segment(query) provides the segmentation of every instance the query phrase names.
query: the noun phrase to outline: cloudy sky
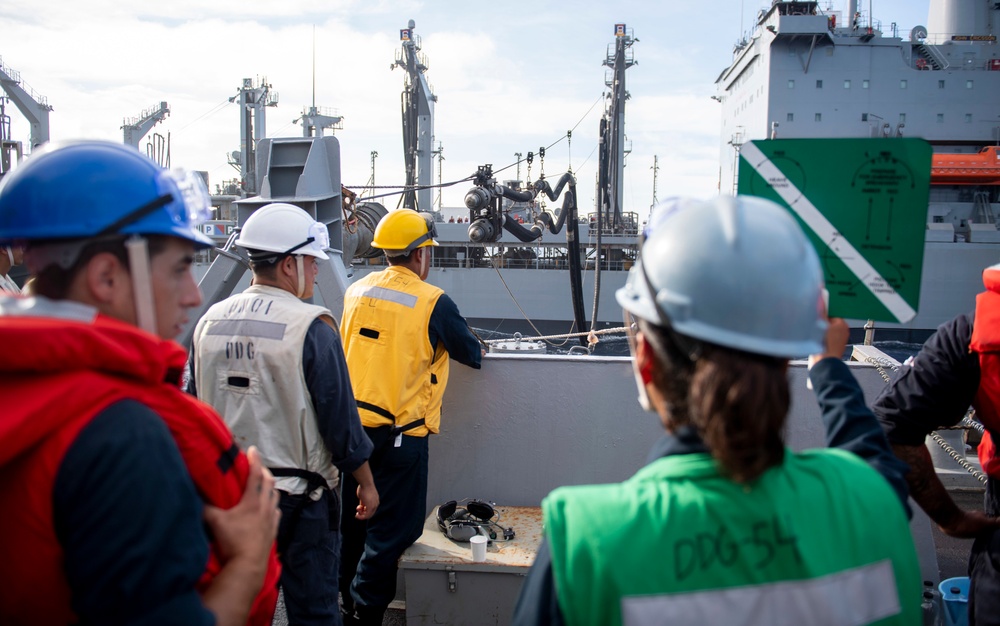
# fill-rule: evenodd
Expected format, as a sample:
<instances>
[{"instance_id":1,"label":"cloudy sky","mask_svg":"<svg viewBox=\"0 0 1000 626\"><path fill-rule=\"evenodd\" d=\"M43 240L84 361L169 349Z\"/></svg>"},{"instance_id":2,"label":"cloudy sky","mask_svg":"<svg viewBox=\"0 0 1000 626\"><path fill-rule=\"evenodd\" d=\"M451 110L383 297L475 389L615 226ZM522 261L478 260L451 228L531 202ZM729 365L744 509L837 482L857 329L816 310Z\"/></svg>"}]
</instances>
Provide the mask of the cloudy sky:
<instances>
[{"instance_id":1,"label":"cloudy sky","mask_svg":"<svg viewBox=\"0 0 1000 626\"><path fill-rule=\"evenodd\" d=\"M52 140L92 137L122 141L122 122L165 100L172 113L152 131L170 137L172 165L208 171L212 186L237 175L226 156L240 147L238 105L228 102L246 78L265 79L279 95L279 106L268 109L267 136L302 136L301 127L293 122L313 100L313 44L315 32L315 104L337 110L344 118L340 139L343 184L362 187L371 176L370 153L377 150L376 184L386 185L404 182L400 112L403 71L389 69L400 47L399 32L413 18L430 66L426 76L437 94L435 136L443 147L442 179L446 182L464 178L486 162L498 169L513 163L516 156L556 142L572 129L572 142L562 141L547 151L545 173L552 178L572 167L578 178L581 212L593 208L598 123L604 107L605 56L613 49L613 24L624 21L639 41L632 47L637 64L627 72L626 132L632 145L625 172L624 208L645 215L653 199L654 155L659 159L656 197L681 194L705 197L716 194L719 174L719 105L712 100L715 78L728 64L734 44L769 0L578 0L571 2L508 0L503 2L391 0L235 0L150 2L146 0L5 0L0 6L3 35L0 59L53 107L50 118ZM895 21L903 33L926 21L928 0L861 0L862 9L887 26ZM11 104L12 138L28 143L28 125ZM443 206L461 206L467 183L443 190ZM821 7L845 12L847 0L822 0ZM537 180L540 163L536 158L530 177ZM394 209L395 197L380 200ZM514 178L515 167L500 176Z\"/></svg>"}]
</instances>

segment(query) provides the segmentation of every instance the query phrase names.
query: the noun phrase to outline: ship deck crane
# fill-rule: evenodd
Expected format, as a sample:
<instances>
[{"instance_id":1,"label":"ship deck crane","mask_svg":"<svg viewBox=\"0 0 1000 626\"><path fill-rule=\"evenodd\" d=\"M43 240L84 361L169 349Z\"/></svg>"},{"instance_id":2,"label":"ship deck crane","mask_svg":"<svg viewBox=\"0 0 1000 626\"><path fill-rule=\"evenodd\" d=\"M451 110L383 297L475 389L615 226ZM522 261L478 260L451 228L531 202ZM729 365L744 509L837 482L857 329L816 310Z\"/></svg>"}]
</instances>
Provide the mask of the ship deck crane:
<instances>
[{"instance_id":1,"label":"ship deck crane","mask_svg":"<svg viewBox=\"0 0 1000 626\"><path fill-rule=\"evenodd\" d=\"M124 143L138 148L141 139L158 123L162 121L169 115L170 111L167 102L162 101L158 104L143 110L138 117L124 119L122 127Z\"/></svg>"},{"instance_id":2,"label":"ship deck crane","mask_svg":"<svg viewBox=\"0 0 1000 626\"><path fill-rule=\"evenodd\" d=\"M32 149L49 141L49 112L54 110L48 103L46 98L34 92L22 79L19 72L10 68L0 58L0 84L10 100L27 120L30 126L30 133L29 138ZM22 152L19 142L13 142L9 136L4 136L2 150L4 167L0 167L0 175L9 169L10 152L15 150L20 158Z\"/></svg>"}]
</instances>

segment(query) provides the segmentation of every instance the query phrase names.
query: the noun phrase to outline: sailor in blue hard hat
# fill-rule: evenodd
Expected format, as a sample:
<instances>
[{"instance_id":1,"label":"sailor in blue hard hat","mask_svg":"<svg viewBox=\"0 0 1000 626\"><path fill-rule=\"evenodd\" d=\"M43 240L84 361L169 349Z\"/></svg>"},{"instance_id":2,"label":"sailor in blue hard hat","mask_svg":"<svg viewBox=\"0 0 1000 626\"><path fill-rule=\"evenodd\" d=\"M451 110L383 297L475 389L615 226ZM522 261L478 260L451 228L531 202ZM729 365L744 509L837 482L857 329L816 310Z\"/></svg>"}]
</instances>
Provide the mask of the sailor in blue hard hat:
<instances>
[{"instance_id":1,"label":"sailor in blue hard hat","mask_svg":"<svg viewBox=\"0 0 1000 626\"><path fill-rule=\"evenodd\" d=\"M189 258L194 250L212 246L212 241L198 229L199 224L211 216L211 203L204 182L197 173L164 170L129 146L107 142L86 141L45 146L5 178L0 196L0 243L22 242L27 247L25 259L30 273L43 293L60 276L82 261L81 254L91 255L98 250L125 243L122 269L127 269L131 303L123 301L119 291L85 295L98 310L128 319L145 330L168 340L176 337L187 320L187 311L201 303L201 295L189 272L181 282L150 281L150 241L190 249ZM154 300L152 288L163 292Z\"/></svg>"},{"instance_id":2,"label":"sailor in blue hard hat","mask_svg":"<svg viewBox=\"0 0 1000 626\"><path fill-rule=\"evenodd\" d=\"M133 623L272 623L280 567L273 547L279 516L274 480L253 448L243 454L216 412L179 389L186 352L173 340L202 296L190 270L196 251L212 244L197 226L211 211L210 198L200 175L166 171L132 147L101 140L46 144L0 181L0 245L23 245L32 282L32 296L0 295L0 486L0 565L6 575L0 589L0 624Z\"/></svg>"}]
</instances>

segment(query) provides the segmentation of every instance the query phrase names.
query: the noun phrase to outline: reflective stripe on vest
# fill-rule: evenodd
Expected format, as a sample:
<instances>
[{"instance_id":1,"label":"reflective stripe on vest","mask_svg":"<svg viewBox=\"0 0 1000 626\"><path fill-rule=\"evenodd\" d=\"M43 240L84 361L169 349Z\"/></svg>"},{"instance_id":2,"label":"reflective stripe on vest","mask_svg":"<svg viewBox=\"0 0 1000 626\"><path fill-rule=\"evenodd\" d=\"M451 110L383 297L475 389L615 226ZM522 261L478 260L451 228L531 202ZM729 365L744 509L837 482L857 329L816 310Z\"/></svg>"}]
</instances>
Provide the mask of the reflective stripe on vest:
<instances>
[{"instance_id":1,"label":"reflective stripe on vest","mask_svg":"<svg viewBox=\"0 0 1000 626\"><path fill-rule=\"evenodd\" d=\"M797 453L787 450L783 463L770 469L750 485L738 484L721 475L716 462L708 453L676 455L658 459L621 484L560 487L543 501L544 524L552 558L552 570L559 607L567 625L615 626L626 622L626 607L631 619L668 618L674 623L726 624L818 623L851 624L849 620L825 622L826 614L812 611L812 619L798 619L814 608L789 606L819 598L861 615L880 614L886 624L903 625L919 622L920 570L904 509L886 480L857 456L834 448ZM780 610L794 616L791 622L772 621L779 609L763 604L751 606L762 615L746 614L749 598L761 594L769 601L783 601ZM893 574L887 577L878 566L889 562ZM860 582L877 586L856 590Z\"/></svg>"},{"instance_id":2,"label":"reflective stripe on vest","mask_svg":"<svg viewBox=\"0 0 1000 626\"><path fill-rule=\"evenodd\" d=\"M359 293L355 294L359 297L367 297L397 303L412 309L417 305L417 296L391 289L375 286L368 285L359 287Z\"/></svg>"},{"instance_id":3,"label":"reflective stripe on vest","mask_svg":"<svg viewBox=\"0 0 1000 626\"><path fill-rule=\"evenodd\" d=\"M896 591L896 583L891 560L882 561L818 578L698 592L622 598L622 623L626 626L660 625L664 623L664 616L669 616L670 623L685 624L737 624L769 626L798 626L804 624L822 623L827 626L860 626L899 614L901 609Z\"/></svg>"}]
</instances>

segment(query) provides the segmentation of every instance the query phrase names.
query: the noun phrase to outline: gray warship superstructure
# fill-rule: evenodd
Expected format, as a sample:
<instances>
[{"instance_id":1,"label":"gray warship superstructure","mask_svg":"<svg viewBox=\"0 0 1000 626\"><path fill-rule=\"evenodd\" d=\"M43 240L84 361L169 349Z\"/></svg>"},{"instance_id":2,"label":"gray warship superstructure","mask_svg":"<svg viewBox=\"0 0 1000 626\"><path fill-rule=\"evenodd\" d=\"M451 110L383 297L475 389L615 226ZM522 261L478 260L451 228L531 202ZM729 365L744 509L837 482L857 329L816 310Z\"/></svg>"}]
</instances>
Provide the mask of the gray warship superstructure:
<instances>
[{"instance_id":1,"label":"gray warship superstructure","mask_svg":"<svg viewBox=\"0 0 1000 626\"><path fill-rule=\"evenodd\" d=\"M776 1L758 14L753 33L735 45L732 64L717 77L717 99L722 105L720 192L735 193L739 152L747 141L771 138L921 137L934 147L920 300L917 316L906 324L879 324L878 336L919 342L945 320L973 308L976 294L982 290L981 270L1000 261L1000 232L997 228L1000 175L996 146L1000 140L1000 51L994 34L1000 25L1000 3L984 0L931 0L926 24L900 34L895 22L886 27L855 0L849 0L843 12L823 10L818 2Z\"/></svg>"}]
</instances>

